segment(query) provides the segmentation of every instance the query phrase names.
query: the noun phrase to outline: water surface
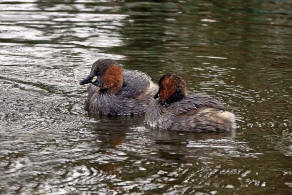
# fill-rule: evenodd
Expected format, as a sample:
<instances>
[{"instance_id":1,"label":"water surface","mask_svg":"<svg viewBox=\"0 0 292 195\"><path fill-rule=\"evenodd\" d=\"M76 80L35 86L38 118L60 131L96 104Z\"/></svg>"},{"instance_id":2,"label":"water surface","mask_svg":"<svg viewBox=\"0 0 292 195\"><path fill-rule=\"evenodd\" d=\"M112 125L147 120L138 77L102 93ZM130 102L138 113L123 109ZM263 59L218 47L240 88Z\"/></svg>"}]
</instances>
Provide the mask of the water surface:
<instances>
[{"instance_id":1,"label":"water surface","mask_svg":"<svg viewBox=\"0 0 292 195\"><path fill-rule=\"evenodd\" d=\"M112 194L138 193L157 194L289 194L292 189L292 133L291 129L292 103L292 59L292 3L288 0L245 0L223 1L201 0L195 1L183 0L178 2L169 0L154 1L80 0L57 1L29 0L22 1L4 0L0 2L0 143L0 194L66 194L70 193L83 194L97 193ZM99 58L111 58L116 60L126 68L144 71L157 82L161 75L168 73L176 73L187 79L189 93L198 92L208 94L227 103L237 116L238 129L232 134L193 134L150 130L143 124L143 117L128 119L90 119L82 108L86 95L86 87L78 85L79 81L89 72L91 64Z\"/></svg>"}]
</instances>

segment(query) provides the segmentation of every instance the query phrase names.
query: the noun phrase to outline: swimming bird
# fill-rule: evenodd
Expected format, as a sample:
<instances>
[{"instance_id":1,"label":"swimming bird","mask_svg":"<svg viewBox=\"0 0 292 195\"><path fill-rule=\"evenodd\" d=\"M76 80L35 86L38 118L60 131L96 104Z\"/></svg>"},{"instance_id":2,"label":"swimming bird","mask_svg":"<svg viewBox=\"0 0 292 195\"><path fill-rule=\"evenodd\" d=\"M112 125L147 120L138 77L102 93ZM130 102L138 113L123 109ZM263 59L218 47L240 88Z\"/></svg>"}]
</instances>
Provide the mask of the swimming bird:
<instances>
[{"instance_id":1,"label":"swimming bird","mask_svg":"<svg viewBox=\"0 0 292 195\"><path fill-rule=\"evenodd\" d=\"M136 70L130 70L124 69L115 61L111 59L100 59L93 63L90 73L85 79L80 82L81 85L88 84L88 95L85 104L85 110L88 111L89 115L96 116L117 116L140 115L145 113L146 108L158 87L157 85L153 83L150 77L144 73Z\"/></svg>"},{"instance_id":2,"label":"swimming bird","mask_svg":"<svg viewBox=\"0 0 292 195\"><path fill-rule=\"evenodd\" d=\"M159 89L154 98L155 98L147 109L145 116L145 123L152 127L169 130L199 132L231 132L235 127L235 115L232 113L226 110L225 106L220 102L209 96L197 94L186 95L186 82L180 76L168 74L161 77L159 81Z\"/></svg>"}]
</instances>

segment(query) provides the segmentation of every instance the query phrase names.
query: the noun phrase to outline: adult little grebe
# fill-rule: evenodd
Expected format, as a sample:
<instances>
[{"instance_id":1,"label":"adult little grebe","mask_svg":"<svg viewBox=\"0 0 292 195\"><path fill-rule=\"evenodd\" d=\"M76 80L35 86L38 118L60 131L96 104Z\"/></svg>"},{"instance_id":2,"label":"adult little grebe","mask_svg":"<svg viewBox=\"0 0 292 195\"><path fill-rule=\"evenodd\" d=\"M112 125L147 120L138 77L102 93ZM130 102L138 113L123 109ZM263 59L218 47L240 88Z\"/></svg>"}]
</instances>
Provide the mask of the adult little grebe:
<instances>
[{"instance_id":1,"label":"adult little grebe","mask_svg":"<svg viewBox=\"0 0 292 195\"><path fill-rule=\"evenodd\" d=\"M145 121L149 126L163 129L180 131L203 132L227 132L232 130L235 126L235 118L234 114L226 110L223 104L209 96L195 94L186 96L186 83L180 76L174 75L164 75L159 82L159 90L154 97L159 99L153 101L146 111L145 117Z\"/></svg>"},{"instance_id":2,"label":"adult little grebe","mask_svg":"<svg viewBox=\"0 0 292 195\"><path fill-rule=\"evenodd\" d=\"M89 115L98 116L102 115L109 116L118 116L135 115L144 114L146 108L158 87L157 85L152 82L150 77L144 73L139 71L122 69L120 65L115 61L111 59L98 59L92 66L90 74L85 79L80 82L80 85L89 84L88 91L88 96L85 102L85 110L88 110Z\"/></svg>"}]
</instances>

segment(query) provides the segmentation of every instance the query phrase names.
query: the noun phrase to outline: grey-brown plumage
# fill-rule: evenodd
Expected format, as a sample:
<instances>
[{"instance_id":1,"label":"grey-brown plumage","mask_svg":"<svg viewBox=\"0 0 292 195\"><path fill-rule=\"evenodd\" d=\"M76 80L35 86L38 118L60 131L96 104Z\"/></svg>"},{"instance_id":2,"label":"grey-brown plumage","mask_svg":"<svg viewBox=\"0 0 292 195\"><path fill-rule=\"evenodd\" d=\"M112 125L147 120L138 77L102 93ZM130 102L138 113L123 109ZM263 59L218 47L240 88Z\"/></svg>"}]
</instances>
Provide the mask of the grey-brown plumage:
<instances>
[{"instance_id":1,"label":"grey-brown plumage","mask_svg":"<svg viewBox=\"0 0 292 195\"><path fill-rule=\"evenodd\" d=\"M235 118L233 114L227 111L222 103L209 96L199 94L187 96L185 95L186 87L185 83L182 78L174 75L166 75L159 83L159 93L155 96L160 98L157 100L153 100L147 110L146 109L145 121L149 126L163 129L180 131L203 132L220 132L231 131L235 125Z\"/></svg>"},{"instance_id":2,"label":"grey-brown plumage","mask_svg":"<svg viewBox=\"0 0 292 195\"><path fill-rule=\"evenodd\" d=\"M85 103L85 110L87 110L90 115L97 116L103 115L106 116L115 116L138 115L144 114L147 106L151 98L154 95L155 91L158 87L152 82L150 77L144 73L139 71L133 70L119 70L118 67L120 67L115 61L108 59L101 59L94 63L90 75L80 83L83 84L90 83L88 87L88 95L87 99ZM98 76L93 83L91 82L94 76ZM114 71L108 71L114 66L116 67L111 69Z\"/></svg>"}]
</instances>

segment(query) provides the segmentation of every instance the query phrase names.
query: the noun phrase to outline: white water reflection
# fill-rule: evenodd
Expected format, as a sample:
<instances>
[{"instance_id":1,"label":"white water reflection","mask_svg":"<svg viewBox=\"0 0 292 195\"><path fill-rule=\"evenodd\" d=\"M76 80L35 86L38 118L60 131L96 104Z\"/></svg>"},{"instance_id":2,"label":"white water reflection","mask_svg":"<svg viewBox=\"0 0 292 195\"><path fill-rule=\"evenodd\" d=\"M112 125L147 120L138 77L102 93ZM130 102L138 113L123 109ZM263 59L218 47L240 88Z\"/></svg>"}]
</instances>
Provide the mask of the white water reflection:
<instances>
[{"instance_id":1,"label":"white water reflection","mask_svg":"<svg viewBox=\"0 0 292 195\"><path fill-rule=\"evenodd\" d=\"M69 194L95 193L106 194L133 194L137 193L162 194L243 194L249 191L260 194L278 192L284 194L291 191L290 178L291 137L290 124L291 108L290 55L291 19L286 15L270 11L281 5L284 13L289 13L290 2L282 1L275 4L264 1L246 3L223 1L219 4L203 0L174 2L164 1L101 1L87 0L59 2L55 1L0 1L0 56L1 60L0 71L0 193L7 194ZM111 58L119 61L125 68L138 69L147 73L157 82L162 74L173 73L179 74L187 80L189 92L205 93L225 102L236 114L239 125L236 134L194 134L160 131L146 128L141 118L121 119L89 119L82 106L86 97L86 87L79 87L79 80L87 75L92 63L99 58Z\"/></svg>"}]
</instances>

